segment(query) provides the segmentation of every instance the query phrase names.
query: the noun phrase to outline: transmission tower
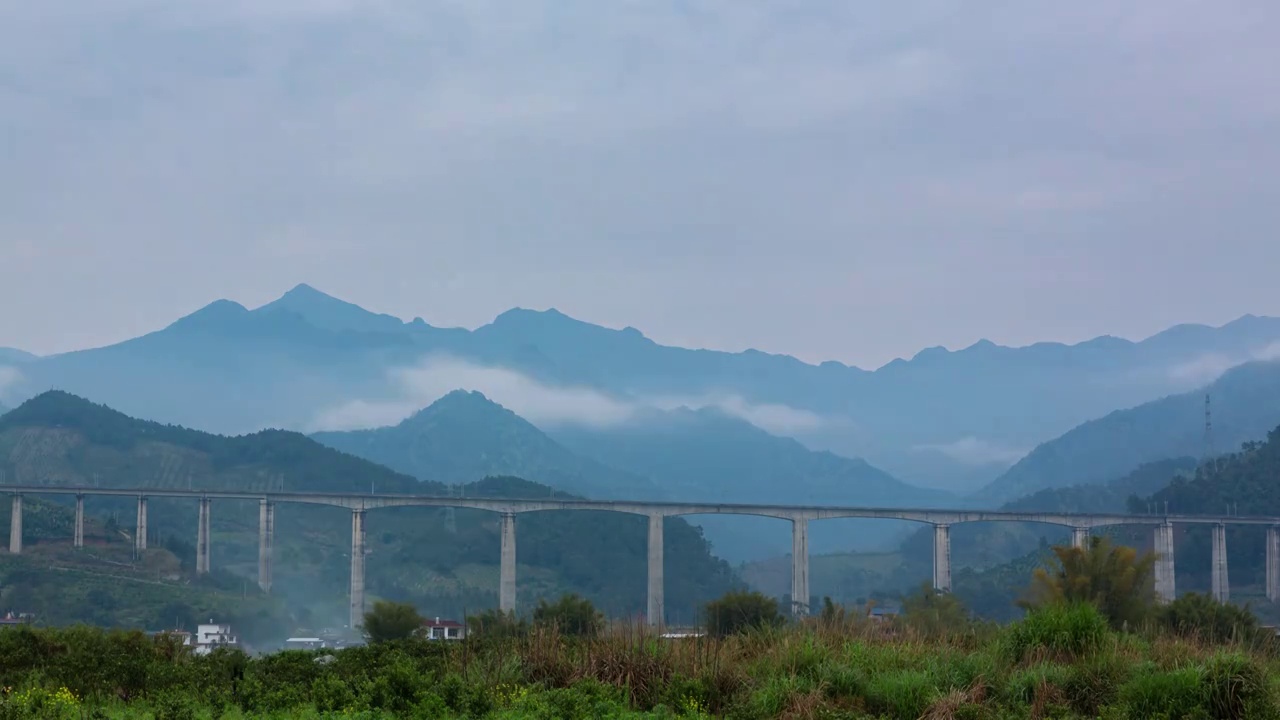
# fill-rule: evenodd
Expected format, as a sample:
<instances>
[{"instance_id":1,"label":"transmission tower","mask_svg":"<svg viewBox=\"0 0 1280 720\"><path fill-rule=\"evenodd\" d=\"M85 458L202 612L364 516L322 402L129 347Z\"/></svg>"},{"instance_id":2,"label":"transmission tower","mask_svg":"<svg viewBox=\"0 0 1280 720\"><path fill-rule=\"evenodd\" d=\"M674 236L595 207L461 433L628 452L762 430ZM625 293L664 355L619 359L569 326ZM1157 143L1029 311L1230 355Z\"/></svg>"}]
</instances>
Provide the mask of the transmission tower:
<instances>
[{"instance_id":1,"label":"transmission tower","mask_svg":"<svg viewBox=\"0 0 1280 720\"><path fill-rule=\"evenodd\" d=\"M1202 456L1200 462L1201 466L1212 465L1211 469L1216 470L1217 463L1213 441L1211 415L1211 402L1210 395L1206 393L1204 401L1204 432L1202 452Z\"/></svg>"}]
</instances>

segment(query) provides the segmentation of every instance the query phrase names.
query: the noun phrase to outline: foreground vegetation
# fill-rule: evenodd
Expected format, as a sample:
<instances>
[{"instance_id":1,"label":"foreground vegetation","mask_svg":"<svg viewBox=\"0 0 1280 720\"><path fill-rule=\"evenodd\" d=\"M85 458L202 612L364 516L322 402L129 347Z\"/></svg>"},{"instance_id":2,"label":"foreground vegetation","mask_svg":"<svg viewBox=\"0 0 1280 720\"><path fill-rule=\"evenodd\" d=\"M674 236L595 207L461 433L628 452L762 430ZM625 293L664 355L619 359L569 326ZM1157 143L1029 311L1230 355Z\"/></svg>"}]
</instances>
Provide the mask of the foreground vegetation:
<instances>
[{"instance_id":1,"label":"foreground vegetation","mask_svg":"<svg viewBox=\"0 0 1280 720\"><path fill-rule=\"evenodd\" d=\"M81 628L0 630L0 680L7 689L0 704L0 718L130 717L183 718L209 717L622 718L640 717L825 718L1275 718L1280 665L1270 645L1247 636L1217 643L1169 632L1120 633L1091 604L1071 604L1040 608L1009 627L968 626L954 632L933 633L908 622L870 623L861 618L834 618L725 636L675 641L659 639L637 630L618 629L593 637L571 637L543 627L517 637L479 637L457 644L412 638L335 651L288 651L254 659L230 650L194 657L168 638Z\"/></svg>"},{"instance_id":2,"label":"foreground vegetation","mask_svg":"<svg viewBox=\"0 0 1280 720\"><path fill-rule=\"evenodd\" d=\"M421 618L412 606L380 600L364 618L368 645L336 651L288 651L252 658L231 649L195 657L174 638L79 627L64 629L11 628L0 633L0 718L134 718L308 717L577 719L662 717L797 718L1105 718L1271 718L1280 716L1280 648L1273 633L1259 628L1249 611L1190 594L1162 608L1151 603L1151 557L1096 537L1088 548L1055 547L1056 562L1034 573L1025 596L1026 617L1005 627L972 621L955 596L926 588L906 600L902 617L879 621L826 600L817 618L789 624L772 600L756 593L732 592L706 607L706 636L668 639L634 626L607 627L591 603L575 595L537 606L530 622L491 611L470 621L474 635L459 643L423 639Z\"/></svg>"}]
</instances>

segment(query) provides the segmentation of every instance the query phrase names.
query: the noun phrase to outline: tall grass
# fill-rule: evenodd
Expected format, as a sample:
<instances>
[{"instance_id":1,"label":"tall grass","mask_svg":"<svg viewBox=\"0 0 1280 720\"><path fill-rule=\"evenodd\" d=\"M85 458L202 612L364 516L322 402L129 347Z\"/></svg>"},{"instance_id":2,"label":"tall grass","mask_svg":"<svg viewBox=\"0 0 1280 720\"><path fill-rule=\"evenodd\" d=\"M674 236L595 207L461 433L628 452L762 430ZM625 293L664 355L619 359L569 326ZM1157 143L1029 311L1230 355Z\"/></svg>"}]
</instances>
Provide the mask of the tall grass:
<instances>
[{"instance_id":1,"label":"tall grass","mask_svg":"<svg viewBox=\"0 0 1280 720\"><path fill-rule=\"evenodd\" d=\"M82 704L75 717L88 717L92 710L118 717L320 717L440 717L547 718L726 717L744 720L771 718L1107 718L1280 718L1277 691L1280 662L1251 642L1213 644L1182 636L1123 634L1112 630L1088 609L1074 606L1038 611L1005 629L959 628L954 633L918 632L904 625L861 622L807 623L719 638L662 639L639 625L614 625L594 638L571 638L545 628L518 637L474 638L460 644L413 641L339 651L322 663L315 653L293 652L233 662L226 657L168 659L139 643L104 644L108 654L137 677L88 676L72 663L70 631L43 631L31 638L41 653L25 653L0 631L0 675L13 689L0 704L0 720L22 716L17 693L27 688L71 688ZM137 662L123 662L121 652L146 656ZM131 683L126 701L120 691L124 681Z\"/></svg>"}]
</instances>

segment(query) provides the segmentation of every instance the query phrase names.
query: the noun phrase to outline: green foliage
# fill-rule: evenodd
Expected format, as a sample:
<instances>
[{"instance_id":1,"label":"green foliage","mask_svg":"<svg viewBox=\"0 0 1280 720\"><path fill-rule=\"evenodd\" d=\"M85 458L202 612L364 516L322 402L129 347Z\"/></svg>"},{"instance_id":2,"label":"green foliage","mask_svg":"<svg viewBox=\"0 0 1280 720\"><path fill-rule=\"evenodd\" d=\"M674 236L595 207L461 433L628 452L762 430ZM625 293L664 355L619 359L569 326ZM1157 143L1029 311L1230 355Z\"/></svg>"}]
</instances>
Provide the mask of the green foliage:
<instances>
[{"instance_id":1,"label":"green foliage","mask_svg":"<svg viewBox=\"0 0 1280 720\"><path fill-rule=\"evenodd\" d=\"M1076 601L1046 605L1033 609L1024 619L1010 626L1005 636L1006 651L1013 660L1020 660L1036 651L1045 651L1056 657L1075 658L1097 649L1111 635L1107 620L1094 604Z\"/></svg>"},{"instance_id":2,"label":"green foliage","mask_svg":"<svg viewBox=\"0 0 1280 720\"><path fill-rule=\"evenodd\" d=\"M759 629L780 626L786 621L779 610L777 601L758 592L748 591L733 591L707 604L705 611L705 621L708 632L716 636L723 636L753 629Z\"/></svg>"},{"instance_id":3,"label":"green foliage","mask_svg":"<svg viewBox=\"0 0 1280 720\"><path fill-rule=\"evenodd\" d=\"M1167 630L1186 636L1194 636L1213 642L1249 639L1258 633L1258 620L1248 608L1218 602L1210 596L1196 593L1188 593L1159 608L1156 612L1156 621Z\"/></svg>"},{"instance_id":4,"label":"green foliage","mask_svg":"<svg viewBox=\"0 0 1280 720\"><path fill-rule=\"evenodd\" d=\"M467 618L468 636L484 639L507 639L524 636L528 631L527 622L510 612L503 612L497 609L489 609Z\"/></svg>"},{"instance_id":5,"label":"green foliage","mask_svg":"<svg viewBox=\"0 0 1280 720\"><path fill-rule=\"evenodd\" d=\"M604 617L589 601L574 594L565 594L554 605L541 600L533 612L534 625L553 628L566 635L581 637L593 637L604 628Z\"/></svg>"},{"instance_id":6,"label":"green foliage","mask_svg":"<svg viewBox=\"0 0 1280 720\"><path fill-rule=\"evenodd\" d=\"M1059 546L1053 548L1054 560L1049 567L1035 570L1027 598L1021 603L1026 609L1066 603L1091 603L1101 611L1113 627L1135 627L1148 617L1154 602L1153 568L1155 560L1154 555L1147 553L1141 556L1132 548L1112 545L1107 537L1094 535L1086 548Z\"/></svg>"},{"instance_id":7,"label":"green foliage","mask_svg":"<svg viewBox=\"0 0 1280 720\"><path fill-rule=\"evenodd\" d=\"M903 598L902 619L907 626L926 636L937 637L964 631L970 624L969 615L960 600L950 593L937 590L927 582L922 584L918 591Z\"/></svg>"},{"instance_id":8,"label":"green foliage","mask_svg":"<svg viewBox=\"0 0 1280 720\"><path fill-rule=\"evenodd\" d=\"M413 605L378 599L364 615L363 622L363 633L367 641L374 643L406 639L421 631L424 620Z\"/></svg>"}]
</instances>

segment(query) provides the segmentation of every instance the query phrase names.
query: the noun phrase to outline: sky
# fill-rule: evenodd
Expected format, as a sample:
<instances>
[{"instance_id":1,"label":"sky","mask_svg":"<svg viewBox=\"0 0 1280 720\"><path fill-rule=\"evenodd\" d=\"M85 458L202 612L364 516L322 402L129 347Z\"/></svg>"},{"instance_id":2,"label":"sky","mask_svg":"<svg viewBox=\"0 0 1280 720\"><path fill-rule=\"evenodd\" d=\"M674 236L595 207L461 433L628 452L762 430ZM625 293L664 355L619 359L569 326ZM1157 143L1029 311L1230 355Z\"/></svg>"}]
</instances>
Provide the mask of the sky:
<instances>
[{"instance_id":1,"label":"sky","mask_svg":"<svg viewBox=\"0 0 1280 720\"><path fill-rule=\"evenodd\" d=\"M1113 334L1137 339L1182 321L1220 324L1246 313L1280 315L1274 275L1280 256L1280 4L1269 0L1114 0L1102 3L802 0L144 0L0 1L0 306L0 344L42 353L106 344L157 329L219 297L262 305L301 281L375 311L474 328L511 307L552 308L601 325L637 327L659 342L696 347L757 349L872 367L930 346L964 347L981 338L1012 345Z\"/></svg>"}]
</instances>

